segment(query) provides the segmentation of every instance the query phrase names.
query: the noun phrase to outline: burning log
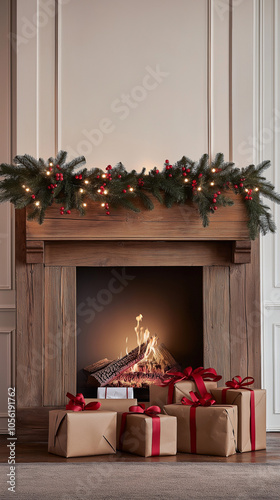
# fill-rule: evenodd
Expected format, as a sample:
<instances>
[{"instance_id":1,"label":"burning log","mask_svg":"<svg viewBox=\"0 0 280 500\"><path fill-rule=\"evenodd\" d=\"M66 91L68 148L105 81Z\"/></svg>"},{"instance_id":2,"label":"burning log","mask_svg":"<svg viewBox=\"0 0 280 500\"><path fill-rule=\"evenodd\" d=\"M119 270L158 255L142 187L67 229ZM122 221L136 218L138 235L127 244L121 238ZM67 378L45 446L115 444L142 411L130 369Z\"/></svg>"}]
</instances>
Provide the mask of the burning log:
<instances>
[{"instance_id":1,"label":"burning log","mask_svg":"<svg viewBox=\"0 0 280 500\"><path fill-rule=\"evenodd\" d=\"M84 371L87 373L91 374L105 367L109 364L112 363L113 360L109 360L106 358L103 359L91 364L84 368Z\"/></svg>"},{"instance_id":2,"label":"burning log","mask_svg":"<svg viewBox=\"0 0 280 500\"><path fill-rule=\"evenodd\" d=\"M105 386L124 372L143 359L147 348L147 343L143 343L140 347L137 347L131 351L126 355L120 359L113 361L106 366L95 372L91 374L89 378L94 379L91 381L96 383L101 386Z\"/></svg>"}]
</instances>

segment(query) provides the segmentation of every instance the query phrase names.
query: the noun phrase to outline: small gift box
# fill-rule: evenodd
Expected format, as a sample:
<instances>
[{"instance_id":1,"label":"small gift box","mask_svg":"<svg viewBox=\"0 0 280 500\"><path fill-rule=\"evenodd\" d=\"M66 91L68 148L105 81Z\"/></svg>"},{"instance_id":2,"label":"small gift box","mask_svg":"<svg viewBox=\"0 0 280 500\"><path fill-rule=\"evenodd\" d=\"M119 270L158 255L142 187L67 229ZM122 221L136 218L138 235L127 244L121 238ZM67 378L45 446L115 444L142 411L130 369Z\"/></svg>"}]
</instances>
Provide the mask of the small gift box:
<instances>
[{"instance_id":1,"label":"small gift box","mask_svg":"<svg viewBox=\"0 0 280 500\"><path fill-rule=\"evenodd\" d=\"M100 411L100 403L97 402L86 404L82 394L76 396L66 393L70 400L65 410L53 410L49 412L49 426L48 449L49 452L66 458L84 456L109 454L116 453L116 434L117 412Z\"/></svg>"},{"instance_id":2,"label":"small gift box","mask_svg":"<svg viewBox=\"0 0 280 500\"><path fill-rule=\"evenodd\" d=\"M132 387L98 387L97 392L97 398L102 399L133 399L134 397L134 391Z\"/></svg>"},{"instance_id":3,"label":"small gift box","mask_svg":"<svg viewBox=\"0 0 280 500\"><path fill-rule=\"evenodd\" d=\"M252 389L248 387L254 383L253 377L247 377L243 379L239 376L235 376L231 381L226 382L226 387L212 389L211 393L218 403L225 403L237 405L238 409L238 436L237 447L239 452L244 452L258 450L266 448L266 391L262 389Z\"/></svg>"},{"instance_id":4,"label":"small gift box","mask_svg":"<svg viewBox=\"0 0 280 500\"><path fill-rule=\"evenodd\" d=\"M84 400L87 403L98 402L102 404L102 410L110 411L123 412L128 412L130 406L136 406L137 404L137 399L106 399L88 398Z\"/></svg>"},{"instance_id":5,"label":"small gift box","mask_svg":"<svg viewBox=\"0 0 280 500\"><path fill-rule=\"evenodd\" d=\"M198 391L201 397L208 393L213 389L217 387L217 383L222 377L216 373L216 371L212 368L205 369L201 367L194 370L190 367L188 367L182 372L175 372L171 371L166 374L158 383L150 385L150 404L159 406L162 410L165 404L180 403L183 396L189 397L190 392Z\"/></svg>"},{"instance_id":6,"label":"small gift box","mask_svg":"<svg viewBox=\"0 0 280 500\"><path fill-rule=\"evenodd\" d=\"M211 395L206 395L204 399L199 397L191 392L190 394L191 400L183 397L182 404L165 405L164 410L168 415L177 416L177 446L178 452L208 455L224 456L226 457L236 453L237 439L237 407L233 405L216 405L214 399L211 399Z\"/></svg>"},{"instance_id":7,"label":"small gift box","mask_svg":"<svg viewBox=\"0 0 280 500\"><path fill-rule=\"evenodd\" d=\"M130 407L130 411L122 414L118 414L117 429L118 442L117 445L119 450L146 457L155 456L176 455L177 451L177 421L175 417L160 414L160 407L150 407L146 410L142 406L134 406Z\"/></svg>"}]
</instances>

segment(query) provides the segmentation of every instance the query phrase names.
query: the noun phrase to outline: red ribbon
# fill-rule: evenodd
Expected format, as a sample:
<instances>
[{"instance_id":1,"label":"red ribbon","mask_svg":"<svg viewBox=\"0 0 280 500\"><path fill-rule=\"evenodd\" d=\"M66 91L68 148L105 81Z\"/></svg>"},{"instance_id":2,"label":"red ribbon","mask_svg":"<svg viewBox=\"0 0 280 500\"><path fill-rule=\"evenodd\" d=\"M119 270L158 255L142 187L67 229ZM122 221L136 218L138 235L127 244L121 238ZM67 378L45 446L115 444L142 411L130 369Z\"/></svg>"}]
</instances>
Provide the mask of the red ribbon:
<instances>
[{"instance_id":1,"label":"red ribbon","mask_svg":"<svg viewBox=\"0 0 280 500\"><path fill-rule=\"evenodd\" d=\"M152 449L151 456L156 456L160 455L160 418L158 414L162 411L158 406L151 406L145 410L145 404L140 404L136 406L130 406L129 411L122 414L121 426L120 430L119 441L119 449L122 450L124 435L125 432L127 415L132 414L144 414L152 418Z\"/></svg>"},{"instance_id":2,"label":"red ribbon","mask_svg":"<svg viewBox=\"0 0 280 500\"><path fill-rule=\"evenodd\" d=\"M250 428L251 450L255 452L256 442L256 435L255 412L255 398L253 389L247 387L255 382L253 377L246 377L242 379L241 376L234 376L231 380L226 382L227 387L222 390L222 403L226 403L226 392L230 389L245 389L250 391Z\"/></svg>"},{"instance_id":3,"label":"red ribbon","mask_svg":"<svg viewBox=\"0 0 280 500\"><path fill-rule=\"evenodd\" d=\"M70 400L70 401L66 406L66 410L79 411L83 411L88 410L92 411L97 410L100 408L101 404L100 402L91 402L87 404L85 402L83 394L79 393L75 396L68 392L66 395Z\"/></svg>"},{"instance_id":4,"label":"red ribbon","mask_svg":"<svg viewBox=\"0 0 280 500\"><path fill-rule=\"evenodd\" d=\"M181 403L184 405L190 406L190 427L191 449L191 453L196 455L196 407L201 406L208 407L216 403L216 402L209 393L206 393L203 398L200 398L198 394L190 391L191 400L185 397L182 398Z\"/></svg>"},{"instance_id":5,"label":"red ribbon","mask_svg":"<svg viewBox=\"0 0 280 500\"><path fill-rule=\"evenodd\" d=\"M168 397L167 404L172 404L173 402L174 387L176 383L185 380L190 380L194 381L200 394L202 398L207 394L207 390L204 381L219 381L223 376L218 375L215 369L211 368L204 369L202 366L193 370L192 367L187 367L181 372L175 372L171 371L167 372L168 378L163 378L159 385L164 387L169 385L168 393Z\"/></svg>"}]
</instances>

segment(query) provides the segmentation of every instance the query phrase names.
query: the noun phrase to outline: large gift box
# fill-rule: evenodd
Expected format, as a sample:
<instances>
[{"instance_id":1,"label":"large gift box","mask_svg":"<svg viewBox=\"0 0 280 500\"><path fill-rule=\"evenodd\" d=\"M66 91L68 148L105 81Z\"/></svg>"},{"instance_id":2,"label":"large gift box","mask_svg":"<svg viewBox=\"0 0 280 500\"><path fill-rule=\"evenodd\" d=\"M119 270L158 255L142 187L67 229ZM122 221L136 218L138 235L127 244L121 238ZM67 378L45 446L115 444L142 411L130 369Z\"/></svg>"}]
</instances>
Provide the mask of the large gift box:
<instances>
[{"instance_id":1,"label":"large gift box","mask_svg":"<svg viewBox=\"0 0 280 500\"><path fill-rule=\"evenodd\" d=\"M212 389L211 392L215 400L219 403L225 403L237 405L238 409L238 437L237 446L239 452L244 452L258 450L266 448L266 391L261 389L256 389L250 390L248 386L255 382L250 376L243 380L238 376L227 382L227 387Z\"/></svg>"},{"instance_id":2,"label":"large gift box","mask_svg":"<svg viewBox=\"0 0 280 500\"><path fill-rule=\"evenodd\" d=\"M173 404L164 406L164 411L169 415L177 417L177 446L178 452L187 453L193 453L207 455L225 456L226 457L236 453L237 441L237 407L233 405L222 405L196 406L181 404Z\"/></svg>"},{"instance_id":3,"label":"large gift box","mask_svg":"<svg viewBox=\"0 0 280 500\"><path fill-rule=\"evenodd\" d=\"M85 401L86 404L98 402L102 405L102 410L110 411L123 412L128 412L130 406L134 406L137 405L137 399L108 399L86 398Z\"/></svg>"},{"instance_id":4,"label":"large gift box","mask_svg":"<svg viewBox=\"0 0 280 500\"><path fill-rule=\"evenodd\" d=\"M117 446L119 450L131 453L145 457L171 455L176 455L177 451L177 421L175 417L159 414L160 408L151 407L146 410L139 407L131 407L129 413L126 412L122 414L118 413L117 422Z\"/></svg>"},{"instance_id":5,"label":"large gift box","mask_svg":"<svg viewBox=\"0 0 280 500\"><path fill-rule=\"evenodd\" d=\"M102 399L133 399L134 397L134 392L133 387L98 387L97 392L97 398ZM129 404L132 405L133 403Z\"/></svg>"},{"instance_id":6,"label":"large gift box","mask_svg":"<svg viewBox=\"0 0 280 500\"><path fill-rule=\"evenodd\" d=\"M74 457L95 455L112 454L116 452L116 435L117 413L109 411L88 411L56 410L49 411L49 427L48 452L65 457Z\"/></svg>"},{"instance_id":7,"label":"large gift box","mask_svg":"<svg viewBox=\"0 0 280 500\"><path fill-rule=\"evenodd\" d=\"M162 410L165 404L180 403L183 396L188 397L191 392L199 391L201 397L206 393L208 393L213 389L217 388L217 383L222 377L218 375L214 369L210 368L206 369L198 368L193 371L191 367L187 367L183 372L170 372L157 384L150 385L150 404L159 406Z\"/></svg>"}]
</instances>

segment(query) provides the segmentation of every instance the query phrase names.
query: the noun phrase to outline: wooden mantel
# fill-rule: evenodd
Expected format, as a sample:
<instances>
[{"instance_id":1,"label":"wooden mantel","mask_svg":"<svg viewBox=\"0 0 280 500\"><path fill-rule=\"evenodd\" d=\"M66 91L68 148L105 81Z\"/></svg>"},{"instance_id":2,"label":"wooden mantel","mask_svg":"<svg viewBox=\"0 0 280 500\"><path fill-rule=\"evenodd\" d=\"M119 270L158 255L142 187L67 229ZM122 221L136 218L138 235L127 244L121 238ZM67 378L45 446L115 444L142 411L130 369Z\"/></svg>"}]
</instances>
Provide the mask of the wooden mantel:
<instances>
[{"instance_id":1,"label":"wooden mantel","mask_svg":"<svg viewBox=\"0 0 280 500\"><path fill-rule=\"evenodd\" d=\"M143 211L137 214L123 210L112 210L108 217L100 206L89 205L85 218L75 214L60 216L59 205L49 207L45 221L41 226L35 221L27 221L25 209L16 211L17 346L17 382L18 430L20 435L29 439L34 427L38 427L38 438L46 438L47 415L49 407L57 407L65 404L66 391L76 392L76 267L81 266L203 266L203 357L205 366L213 366L227 380L236 375L255 377L256 386L260 386L261 361L260 354L260 317L259 246L258 241L251 243L248 234L246 209L241 199L235 196L233 207L221 208L211 215L209 227L203 228L197 210L193 205L174 206L171 210L156 204L154 211Z\"/></svg>"},{"instance_id":2,"label":"wooden mantel","mask_svg":"<svg viewBox=\"0 0 280 500\"><path fill-rule=\"evenodd\" d=\"M63 265L66 261L71 265L79 261L80 265L101 265L100 256L106 254L107 242L122 242L121 246L115 243L116 252L124 251L132 257L136 253L131 250L138 248L136 254L143 256L152 249L159 255L172 252L174 246L171 242L182 242L176 246L178 259L171 259L171 265L176 265L183 260L183 265L199 265L202 257L204 265L224 264L225 262L242 263L249 263L251 256L251 243L248 236L248 229L247 224L248 218L243 202L240 197L234 196L234 206L219 208L210 218L210 223L207 229L203 227L196 207L191 203L181 206L176 205L169 210L157 202L153 211L144 210L136 214L125 209L113 210L110 216L106 216L105 210L95 203L90 203L87 209L87 213L83 218L76 212L61 217L58 205L53 206L47 210L46 219L41 227L36 221L26 221L26 263L44 263L48 265ZM82 251L86 249L98 249L99 257L97 262ZM66 240L68 244L67 259L63 253L64 263L61 261L60 254ZM149 259L147 265L157 265ZM133 259L130 265L138 265ZM168 246L159 242L170 242ZM158 258L159 265L165 265Z\"/></svg>"}]
</instances>

